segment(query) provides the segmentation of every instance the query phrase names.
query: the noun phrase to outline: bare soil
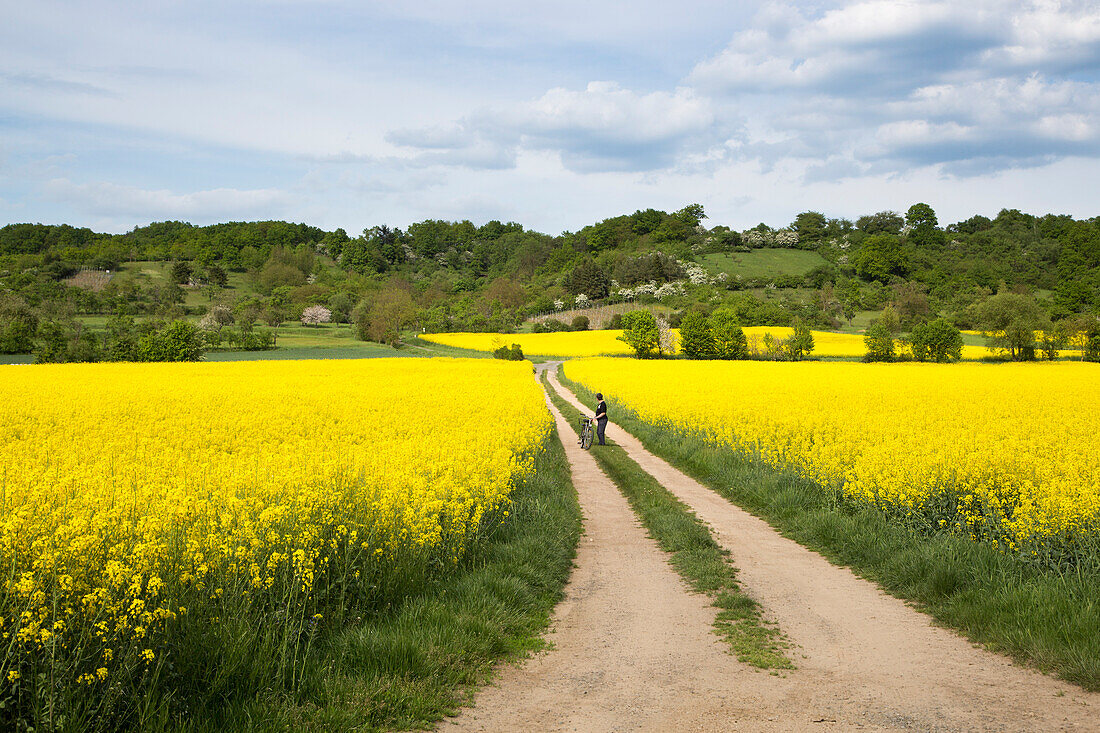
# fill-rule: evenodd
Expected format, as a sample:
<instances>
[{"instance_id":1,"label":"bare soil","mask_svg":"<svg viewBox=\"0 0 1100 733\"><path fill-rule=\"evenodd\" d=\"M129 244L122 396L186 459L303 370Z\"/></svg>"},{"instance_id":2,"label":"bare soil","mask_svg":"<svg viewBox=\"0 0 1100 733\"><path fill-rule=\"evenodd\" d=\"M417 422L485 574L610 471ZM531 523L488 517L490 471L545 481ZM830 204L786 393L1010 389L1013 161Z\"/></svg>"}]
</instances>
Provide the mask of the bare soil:
<instances>
[{"instance_id":1,"label":"bare soil","mask_svg":"<svg viewBox=\"0 0 1100 733\"><path fill-rule=\"evenodd\" d=\"M591 457L570 439L574 433L554 410L584 514L586 529L564 600L555 611L550 651L500 671L494 684L478 693L475 705L440 726L445 729L484 731L770 731L889 730L944 731L1100 731L1100 696L1021 667L931 623L930 618L841 567L779 535L767 525L646 451L636 439L611 424L608 435L709 525L720 543L730 550L744 588L795 645L790 654L798 669L775 676L737 662L710 629L716 612L704 596L690 592L637 521L625 500ZM582 406L553 379L554 364L546 364L556 390L588 414L592 406Z\"/></svg>"}]
</instances>

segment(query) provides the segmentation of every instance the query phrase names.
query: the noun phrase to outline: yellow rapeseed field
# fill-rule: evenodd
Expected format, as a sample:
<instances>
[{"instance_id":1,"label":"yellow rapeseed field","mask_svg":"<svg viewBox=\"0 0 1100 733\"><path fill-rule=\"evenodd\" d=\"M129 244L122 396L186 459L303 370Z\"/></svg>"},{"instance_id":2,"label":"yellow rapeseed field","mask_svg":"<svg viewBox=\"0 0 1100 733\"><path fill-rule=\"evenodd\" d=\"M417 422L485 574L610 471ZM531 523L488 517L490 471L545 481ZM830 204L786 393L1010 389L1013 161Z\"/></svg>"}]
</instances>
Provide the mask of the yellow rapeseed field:
<instances>
[{"instance_id":1,"label":"yellow rapeseed field","mask_svg":"<svg viewBox=\"0 0 1100 733\"><path fill-rule=\"evenodd\" d=\"M423 340L444 345L480 351L492 352L501 346L519 345L525 355L580 357L606 355L625 355L633 353L629 346L617 338L622 330L594 330L573 332L502 334L494 333L437 333L419 335Z\"/></svg>"},{"instance_id":2,"label":"yellow rapeseed field","mask_svg":"<svg viewBox=\"0 0 1100 733\"><path fill-rule=\"evenodd\" d=\"M367 603L388 601L403 585L455 564L486 525L506 517L510 487L533 469L533 458L551 424L529 364L472 360L382 359L376 360L155 364L111 364L4 367L0 387L0 633L0 691L47 670L53 685L109 689L118 672L136 679L171 655L190 655L181 635L208 636L222 623L251 615L292 630L339 612L349 595Z\"/></svg>"},{"instance_id":3,"label":"yellow rapeseed field","mask_svg":"<svg viewBox=\"0 0 1100 733\"><path fill-rule=\"evenodd\" d=\"M1095 365L1081 363L985 364L909 364L710 362L650 362L616 359L589 359L565 363L565 375L626 405L648 421L691 431L776 466L788 466L855 501L870 502L931 531L950 529L1044 561L1059 562L1096 551L1100 525L1100 379Z\"/></svg>"},{"instance_id":4,"label":"yellow rapeseed field","mask_svg":"<svg viewBox=\"0 0 1100 733\"><path fill-rule=\"evenodd\" d=\"M481 351L492 351L503 345L519 344L525 355L543 356L586 357L608 355L628 355L633 353L626 343L616 338L623 332L618 330L599 330L594 331L544 333L540 334L452 333L422 334L420 338L434 343ZM810 357L862 357L866 352L863 335L819 331L811 331L816 345ZM777 339L788 339L793 332L792 328L759 326L743 328L750 347L762 352L765 333ZM978 360L993 353L984 346L964 345L963 360ZM678 341L678 329L672 329L674 339Z\"/></svg>"},{"instance_id":5,"label":"yellow rapeseed field","mask_svg":"<svg viewBox=\"0 0 1100 733\"><path fill-rule=\"evenodd\" d=\"M867 351L863 335L813 330L814 347L811 357L862 357ZM759 347L765 334L771 334L774 339L788 339L793 333L793 328L760 326L743 328L751 349L755 340ZM984 346L970 345L963 345L962 352L962 360L979 360L993 353Z\"/></svg>"}]
</instances>

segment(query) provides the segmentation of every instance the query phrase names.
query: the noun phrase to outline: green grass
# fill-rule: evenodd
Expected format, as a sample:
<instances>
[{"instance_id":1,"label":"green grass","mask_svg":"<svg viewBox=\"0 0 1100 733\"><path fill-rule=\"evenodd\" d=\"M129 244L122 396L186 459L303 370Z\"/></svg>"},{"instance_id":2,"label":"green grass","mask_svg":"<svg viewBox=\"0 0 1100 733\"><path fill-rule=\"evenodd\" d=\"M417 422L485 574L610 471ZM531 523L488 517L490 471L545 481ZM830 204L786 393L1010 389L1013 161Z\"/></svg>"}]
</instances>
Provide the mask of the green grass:
<instances>
[{"instance_id":1,"label":"green grass","mask_svg":"<svg viewBox=\"0 0 1100 733\"><path fill-rule=\"evenodd\" d=\"M1100 690L1100 571L1057 572L1040 570L986 546L946 532L930 536L889 521L875 508L838 504L831 493L791 471L775 470L689 432L650 425L611 398L618 425L637 437L650 451L662 457L739 506L763 518L783 534L874 581L895 596L911 601L944 625L956 629L975 642L1091 690ZM593 399L591 391L562 377L562 381L583 401Z\"/></svg>"},{"instance_id":2,"label":"green grass","mask_svg":"<svg viewBox=\"0 0 1100 733\"><path fill-rule=\"evenodd\" d=\"M381 616L356 621L319 639L306 661L301 687L295 691L269 685L211 701L205 709L192 709L188 720L162 726L179 731L366 731L423 729L469 702L472 688L485 682L498 662L517 659L546 646L542 635L569 575L581 529L581 516L564 452L555 432L550 435L536 461L536 474L514 491L510 519L470 552L459 569L436 580ZM253 674L241 673L241 679L268 680L266 659L236 661L254 666Z\"/></svg>"},{"instance_id":3,"label":"green grass","mask_svg":"<svg viewBox=\"0 0 1100 733\"><path fill-rule=\"evenodd\" d=\"M764 622L757 604L741 591L736 578L737 570L729 561L729 553L717 543L706 526L689 509L627 455L622 448L610 441L604 446L593 446L591 452L603 471L613 480L663 551L670 553L670 564L696 592L706 594L719 611L714 624L716 632L723 638L740 661L764 669L792 669L793 665L783 651L788 645L775 627ZM581 413L554 391L543 374L543 383L554 404L576 431Z\"/></svg>"},{"instance_id":4,"label":"green grass","mask_svg":"<svg viewBox=\"0 0 1100 733\"><path fill-rule=\"evenodd\" d=\"M356 339L355 326L351 324L342 324L304 325L299 322L287 322L275 329L278 347L287 349L310 348L368 348L379 345Z\"/></svg>"},{"instance_id":5,"label":"green grass","mask_svg":"<svg viewBox=\"0 0 1100 733\"><path fill-rule=\"evenodd\" d=\"M492 353L488 352L466 349L434 343L420 339L414 332L407 332L402 334L402 340L404 344L403 352L407 351L411 354L415 352L425 356L432 356L456 358L494 358Z\"/></svg>"},{"instance_id":6,"label":"green grass","mask_svg":"<svg viewBox=\"0 0 1100 733\"><path fill-rule=\"evenodd\" d=\"M870 326L872 322L879 318L882 313L881 309L874 311L859 311L854 314L851 325L845 319L841 318L841 325L837 330L844 333L856 333L861 334Z\"/></svg>"},{"instance_id":7,"label":"green grass","mask_svg":"<svg viewBox=\"0 0 1100 733\"><path fill-rule=\"evenodd\" d=\"M802 276L819 266L827 266L829 262L815 252L787 249L767 248L754 250L744 253L714 253L701 256L698 261L713 274L726 273L731 277L740 276L744 279L755 278L771 278L786 275Z\"/></svg>"}]
</instances>

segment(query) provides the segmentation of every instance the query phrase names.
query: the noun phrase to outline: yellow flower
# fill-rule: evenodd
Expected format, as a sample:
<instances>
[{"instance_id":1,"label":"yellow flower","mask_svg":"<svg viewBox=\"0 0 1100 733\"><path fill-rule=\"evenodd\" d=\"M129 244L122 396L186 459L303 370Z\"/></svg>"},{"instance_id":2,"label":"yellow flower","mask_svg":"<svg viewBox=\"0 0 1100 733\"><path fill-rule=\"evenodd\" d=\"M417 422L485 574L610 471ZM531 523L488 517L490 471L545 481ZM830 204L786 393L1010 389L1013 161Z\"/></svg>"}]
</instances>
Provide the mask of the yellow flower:
<instances>
[{"instance_id":1,"label":"yellow flower","mask_svg":"<svg viewBox=\"0 0 1100 733\"><path fill-rule=\"evenodd\" d=\"M0 599L0 617L14 654L42 658L44 644L55 661L68 654L73 670L87 658L129 659L175 641L181 616L217 622L231 608L287 608L307 616L328 614L315 592L347 577L367 577L377 589L393 586L385 575L451 563L476 542L516 485L532 473L534 456L551 429L551 420L529 364L453 359L384 359L374 360L165 364L97 364L45 365L13 371L0 381L0 479L6 507L0 520L0 561L12 582ZM85 683L107 677L106 665L89 676L72 677ZM508 431L489 428L504 421Z\"/></svg>"},{"instance_id":2,"label":"yellow flower","mask_svg":"<svg viewBox=\"0 0 1100 733\"><path fill-rule=\"evenodd\" d=\"M678 428L775 467L790 468L853 501L874 505L902 520L934 531L949 528L973 539L993 544L1003 551L1056 558L1079 552L1079 543L1100 533L1100 398L1094 366L1078 362L990 365L720 362L647 362L631 360L589 359L565 363L566 375L606 394L650 423Z\"/></svg>"}]
</instances>

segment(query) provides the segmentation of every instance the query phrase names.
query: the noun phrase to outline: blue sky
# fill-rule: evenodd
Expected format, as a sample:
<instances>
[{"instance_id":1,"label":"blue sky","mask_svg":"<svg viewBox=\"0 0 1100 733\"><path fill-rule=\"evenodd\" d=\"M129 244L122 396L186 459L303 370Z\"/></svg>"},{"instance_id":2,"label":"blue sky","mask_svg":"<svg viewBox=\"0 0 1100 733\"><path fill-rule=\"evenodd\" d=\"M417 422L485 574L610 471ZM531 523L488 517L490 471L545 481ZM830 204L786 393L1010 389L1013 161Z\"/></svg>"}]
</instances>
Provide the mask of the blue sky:
<instances>
[{"instance_id":1,"label":"blue sky","mask_svg":"<svg viewBox=\"0 0 1100 733\"><path fill-rule=\"evenodd\" d=\"M202 224L232 220L283 219L356 232L376 224L404 225L427 218L513 220L552 234L640 208L674 209L702 202L713 223L744 229L761 221L780 227L808 208L847 218L927 201L945 223L1007 207L1088 217L1100 215L1100 7L1094 2L901 2L574 2L530 4L492 0L385 3L326 0L5 2L0 37L0 222L69 223L117 233L155 220L180 219Z\"/></svg>"}]
</instances>

